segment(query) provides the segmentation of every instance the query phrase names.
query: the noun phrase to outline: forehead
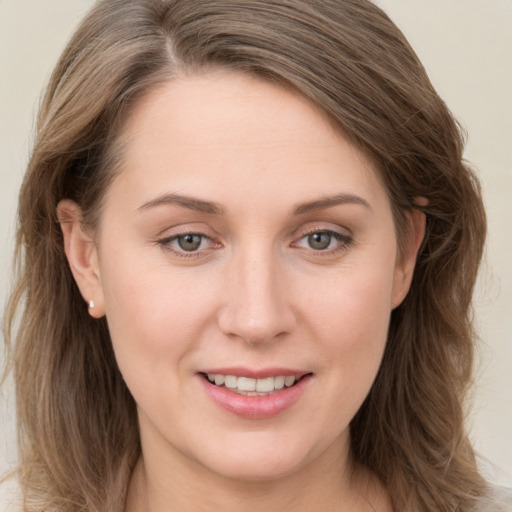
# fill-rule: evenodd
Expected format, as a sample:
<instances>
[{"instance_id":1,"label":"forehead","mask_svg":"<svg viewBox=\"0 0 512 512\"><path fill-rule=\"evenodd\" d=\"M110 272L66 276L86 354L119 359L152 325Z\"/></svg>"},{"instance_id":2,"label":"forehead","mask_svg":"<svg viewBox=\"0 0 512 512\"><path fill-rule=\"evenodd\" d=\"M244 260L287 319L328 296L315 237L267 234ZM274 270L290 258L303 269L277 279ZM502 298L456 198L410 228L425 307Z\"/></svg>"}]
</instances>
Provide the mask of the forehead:
<instances>
[{"instance_id":1,"label":"forehead","mask_svg":"<svg viewBox=\"0 0 512 512\"><path fill-rule=\"evenodd\" d=\"M333 187L343 185L350 194L350 188L366 187L371 192L382 191L373 165L333 124L322 112L300 94L260 79L242 74L221 71L176 79L160 85L147 93L138 103L127 120L121 135L124 151L122 174L131 180L138 193L152 194L151 185L169 187L193 187L208 194L210 182L215 186L225 185L234 190L240 184L251 184L255 192L263 187L299 190L302 185L308 187L311 195L325 195L330 183Z\"/></svg>"},{"instance_id":2,"label":"forehead","mask_svg":"<svg viewBox=\"0 0 512 512\"><path fill-rule=\"evenodd\" d=\"M322 132L329 131L334 139L340 137L332 124L324 113L296 91L247 74L221 70L215 70L195 75L187 75L179 77L150 89L136 104L124 127L124 133L130 132L134 135L157 121L166 122L174 122L173 131L176 136L187 135L193 130L198 136L187 143L234 143L247 142L248 135L253 138L255 143L272 145L275 141L276 129L280 130L280 142L284 141L282 136L286 133L290 143L306 135L310 141L313 131L305 135L303 127L312 123L317 127L322 127ZM319 143L325 143L325 133L314 139Z\"/></svg>"}]
</instances>

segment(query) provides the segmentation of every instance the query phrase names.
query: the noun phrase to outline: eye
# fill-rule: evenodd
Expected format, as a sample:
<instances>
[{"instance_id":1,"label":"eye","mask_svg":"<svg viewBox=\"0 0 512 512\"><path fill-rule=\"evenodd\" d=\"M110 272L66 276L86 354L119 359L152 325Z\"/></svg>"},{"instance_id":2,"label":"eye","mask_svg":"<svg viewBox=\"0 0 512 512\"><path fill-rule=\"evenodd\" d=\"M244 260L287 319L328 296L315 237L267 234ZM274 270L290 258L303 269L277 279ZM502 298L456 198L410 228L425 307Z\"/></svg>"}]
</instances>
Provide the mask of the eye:
<instances>
[{"instance_id":1,"label":"eye","mask_svg":"<svg viewBox=\"0 0 512 512\"><path fill-rule=\"evenodd\" d=\"M175 240L181 249L187 252L191 252L196 251L200 248L204 237L205 236L193 233L189 233L191 234L180 235L175 238Z\"/></svg>"},{"instance_id":2,"label":"eye","mask_svg":"<svg viewBox=\"0 0 512 512\"><path fill-rule=\"evenodd\" d=\"M333 237L331 233L325 232L318 232L307 235L307 243L312 249L316 250L320 250L320 251L328 249L331 244Z\"/></svg>"},{"instance_id":3,"label":"eye","mask_svg":"<svg viewBox=\"0 0 512 512\"><path fill-rule=\"evenodd\" d=\"M349 246L352 241L351 237L336 231L330 230L316 230L302 236L293 246L308 249L318 252L325 252L330 253L344 249Z\"/></svg>"},{"instance_id":4,"label":"eye","mask_svg":"<svg viewBox=\"0 0 512 512\"><path fill-rule=\"evenodd\" d=\"M215 244L211 238L202 233L187 232L171 236L157 241L158 245L162 246L166 250L171 252L178 256L182 256L182 257L199 255L209 249L216 248L219 244Z\"/></svg>"}]
</instances>

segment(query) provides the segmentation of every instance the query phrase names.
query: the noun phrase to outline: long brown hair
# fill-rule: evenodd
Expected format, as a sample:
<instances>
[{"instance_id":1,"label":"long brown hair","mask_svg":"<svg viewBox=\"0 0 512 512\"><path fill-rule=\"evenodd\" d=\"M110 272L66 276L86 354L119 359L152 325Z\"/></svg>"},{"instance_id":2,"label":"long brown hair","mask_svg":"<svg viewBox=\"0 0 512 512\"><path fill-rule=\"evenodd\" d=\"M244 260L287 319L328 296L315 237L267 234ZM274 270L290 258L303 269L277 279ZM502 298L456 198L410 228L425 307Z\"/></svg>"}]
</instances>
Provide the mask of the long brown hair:
<instances>
[{"instance_id":1,"label":"long brown hair","mask_svg":"<svg viewBox=\"0 0 512 512\"><path fill-rule=\"evenodd\" d=\"M178 75L220 67L254 75L300 92L322 110L377 166L392 202L399 239L405 235L407 212L420 207L427 216L427 231L409 296L393 313L384 360L372 390L350 426L353 457L376 473L389 491L396 511L469 511L483 494L485 485L476 468L474 454L464 428L464 398L471 379L475 336L471 320L471 298L487 229L478 182L462 159L463 139L459 129L403 35L380 9L365 0L105 0L98 2L76 32L53 73L39 114L36 141L20 195L17 243L17 281L6 314L6 342L15 339L12 349L16 385L19 434L20 478L26 511L121 511L129 477L140 452L135 405L117 368L105 319L95 321L89 315L67 264L55 209L60 199L71 198L83 208L85 223L94 227L101 213L101 202L123 150L115 143L119 128L139 97L157 84ZM20 328L13 328L18 313Z\"/></svg>"}]
</instances>

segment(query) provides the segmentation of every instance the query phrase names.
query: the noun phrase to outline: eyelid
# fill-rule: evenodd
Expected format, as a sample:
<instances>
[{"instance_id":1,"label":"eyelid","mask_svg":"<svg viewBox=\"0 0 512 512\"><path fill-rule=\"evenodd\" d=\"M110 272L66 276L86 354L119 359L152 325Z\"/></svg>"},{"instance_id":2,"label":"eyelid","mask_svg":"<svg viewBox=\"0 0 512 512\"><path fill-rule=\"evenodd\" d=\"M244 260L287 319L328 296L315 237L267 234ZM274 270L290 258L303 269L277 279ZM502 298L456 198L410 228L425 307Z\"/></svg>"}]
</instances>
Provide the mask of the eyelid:
<instances>
[{"instance_id":1,"label":"eyelid","mask_svg":"<svg viewBox=\"0 0 512 512\"><path fill-rule=\"evenodd\" d=\"M164 250L180 258L198 258L206 256L210 251L221 247L220 242L215 242L212 237L199 230L189 229L183 229L178 232L158 238L154 243L159 246ZM188 235L196 235L202 237L202 239L210 242L210 246L206 248L202 248L194 251L187 251L174 246L171 242L173 242L179 238Z\"/></svg>"},{"instance_id":2,"label":"eyelid","mask_svg":"<svg viewBox=\"0 0 512 512\"><path fill-rule=\"evenodd\" d=\"M317 225L315 226L299 232L290 246L305 250L311 253L323 256L331 255L347 249L354 241L352 233L344 233L341 228L326 227L326 226ZM304 238L317 233L327 233L334 237L338 242L337 246L330 249L316 250L312 248L306 248L299 245L299 242L303 240Z\"/></svg>"},{"instance_id":3,"label":"eyelid","mask_svg":"<svg viewBox=\"0 0 512 512\"><path fill-rule=\"evenodd\" d=\"M327 256L346 250L354 241L351 231L347 228L326 226L325 224L315 224L315 225L295 231L290 247L304 250L314 255ZM159 237L153 242L164 250L180 258L197 258L206 257L211 254L212 250L222 248L223 244L204 232L205 230L189 228L184 228L174 233ZM304 238L315 233L326 233L333 237L337 242L336 247L323 249L318 249L303 247L300 243ZM191 251L187 251L171 244L179 238L188 235L197 235L209 243L207 247Z\"/></svg>"}]
</instances>

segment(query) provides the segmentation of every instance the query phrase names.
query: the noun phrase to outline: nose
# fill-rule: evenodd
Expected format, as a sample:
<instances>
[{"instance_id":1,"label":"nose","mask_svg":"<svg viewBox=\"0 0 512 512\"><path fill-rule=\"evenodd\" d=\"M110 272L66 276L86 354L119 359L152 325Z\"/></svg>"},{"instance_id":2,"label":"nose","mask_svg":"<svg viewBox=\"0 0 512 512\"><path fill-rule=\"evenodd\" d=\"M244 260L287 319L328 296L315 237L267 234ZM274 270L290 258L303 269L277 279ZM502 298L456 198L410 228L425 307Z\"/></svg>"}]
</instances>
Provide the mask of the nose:
<instances>
[{"instance_id":1,"label":"nose","mask_svg":"<svg viewBox=\"0 0 512 512\"><path fill-rule=\"evenodd\" d=\"M296 317L293 310L291 292L279 264L273 256L261 252L239 257L235 262L231 261L224 289L224 300L218 318L218 324L223 333L229 337L243 340L252 345L270 342L284 336L292 331L296 323Z\"/></svg>"}]
</instances>

